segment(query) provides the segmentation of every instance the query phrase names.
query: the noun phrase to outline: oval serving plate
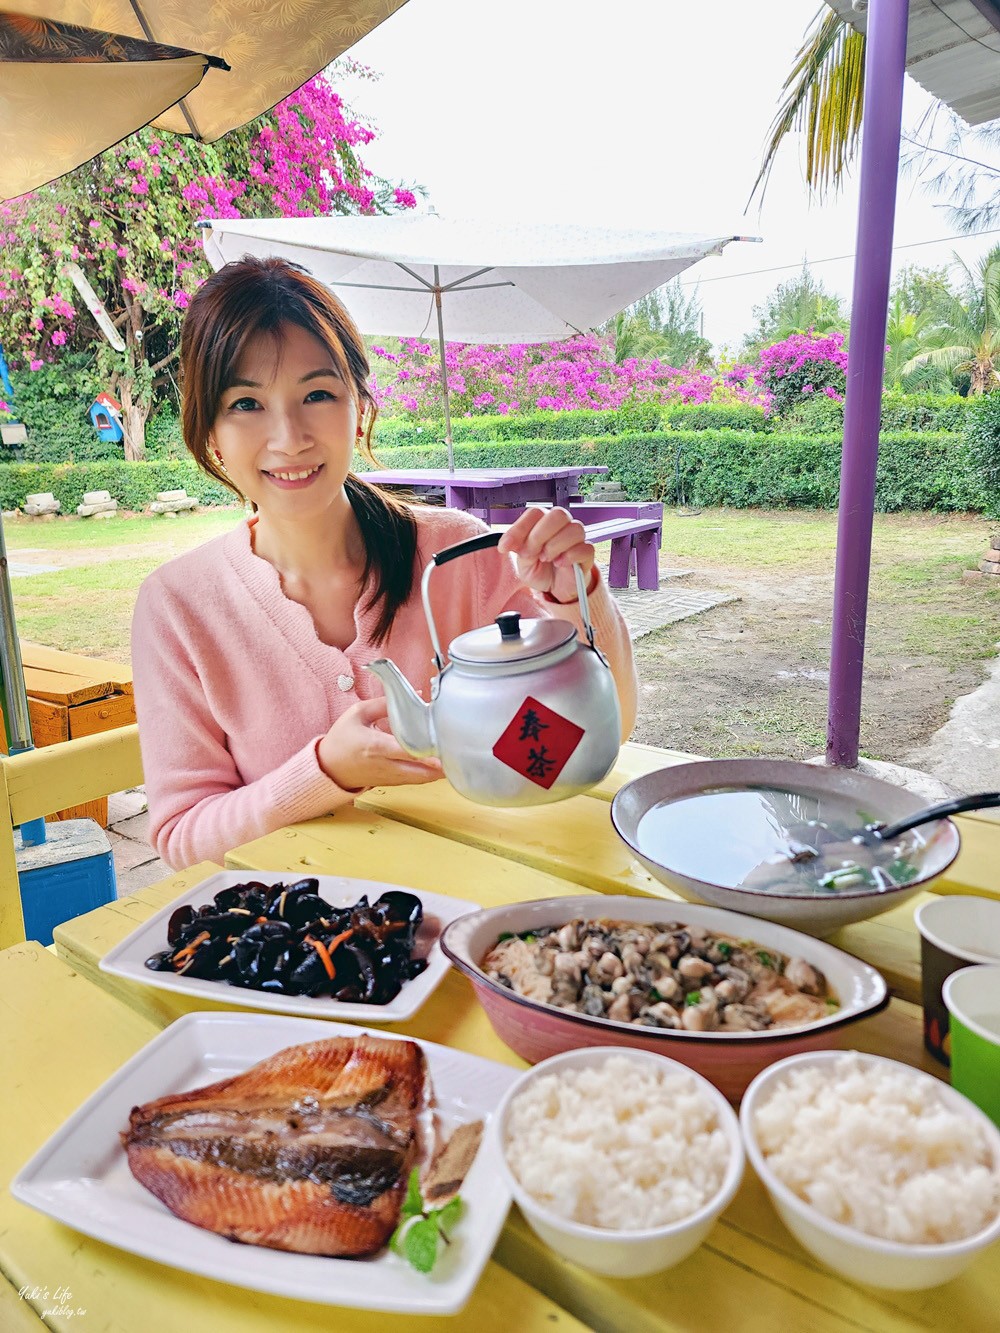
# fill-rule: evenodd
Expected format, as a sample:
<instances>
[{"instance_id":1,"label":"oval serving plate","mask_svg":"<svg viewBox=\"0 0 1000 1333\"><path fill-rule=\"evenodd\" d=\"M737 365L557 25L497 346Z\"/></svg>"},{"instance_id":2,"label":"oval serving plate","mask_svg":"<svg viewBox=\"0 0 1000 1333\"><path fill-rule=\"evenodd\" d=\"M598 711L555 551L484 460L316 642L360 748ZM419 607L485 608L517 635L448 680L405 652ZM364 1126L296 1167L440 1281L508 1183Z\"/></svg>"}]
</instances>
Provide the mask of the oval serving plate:
<instances>
[{"instance_id":1,"label":"oval serving plate","mask_svg":"<svg viewBox=\"0 0 1000 1333\"><path fill-rule=\"evenodd\" d=\"M291 872L241 870L218 872L188 890L141 924L102 958L99 965L103 972L193 999L289 1015L371 1023L398 1022L413 1016L449 971L449 964L440 947L439 935L449 922L478 908L475 903L392 884L348 877L298 874ZM401 890L415 895L423 904L424 918L417 935L417 951L427 957L428 966L421 974L403 984L397 995L386 1005L339 1001L328 997L282 995L146 968L145 959L167 948L167 923L177 907L187 904L197 907L211 902L214 895L223 889L254 881L270 886L281 883L291 884L306 877L317 880L317 894L338 908L350 905L366 894L371 902L387 890Z\"/></svg>"}]
</instances>

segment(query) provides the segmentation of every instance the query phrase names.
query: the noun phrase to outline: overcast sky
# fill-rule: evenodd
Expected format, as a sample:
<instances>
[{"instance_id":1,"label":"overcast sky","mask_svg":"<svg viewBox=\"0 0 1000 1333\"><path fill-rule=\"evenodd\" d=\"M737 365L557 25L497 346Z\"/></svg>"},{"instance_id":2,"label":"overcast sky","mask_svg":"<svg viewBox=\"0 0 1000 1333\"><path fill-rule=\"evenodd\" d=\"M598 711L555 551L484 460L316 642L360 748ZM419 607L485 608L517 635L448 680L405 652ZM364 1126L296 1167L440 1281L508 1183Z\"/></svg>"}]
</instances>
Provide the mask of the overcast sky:
<instances>
[{"instance_id":1,"label":"overcast sky","mask_svg":"<svg viewBox=\"0 0 1000 1333\"><path fill-rule=\"evenodd\" d=\"M711 4L655 0L506 0L502 6L467 0L411 0L351 51L382 76L377 83L351 83L346 90L355 108L376 120L381 136L364 153L368 164L383 175L420 182L441 215L648 226L669 230L760 235L763 244L735 244L687 272L703 306L705 335L716 345L736 346L753 323L752 310L806 261L828 289L850 298L853 260L824 261L854 253L857 218L856 179L848 182L835 202L810 203L803 181L800 140L794 135L777 163L762 207L744 212L784 79L821 0L712 0ZM939 205L904 176L897 196L896 264L945 265L956 251L973 263L1000 235L956 241ZM908 79L903 124L912 126L930 100Z\"/></svg>"}]
</instances>

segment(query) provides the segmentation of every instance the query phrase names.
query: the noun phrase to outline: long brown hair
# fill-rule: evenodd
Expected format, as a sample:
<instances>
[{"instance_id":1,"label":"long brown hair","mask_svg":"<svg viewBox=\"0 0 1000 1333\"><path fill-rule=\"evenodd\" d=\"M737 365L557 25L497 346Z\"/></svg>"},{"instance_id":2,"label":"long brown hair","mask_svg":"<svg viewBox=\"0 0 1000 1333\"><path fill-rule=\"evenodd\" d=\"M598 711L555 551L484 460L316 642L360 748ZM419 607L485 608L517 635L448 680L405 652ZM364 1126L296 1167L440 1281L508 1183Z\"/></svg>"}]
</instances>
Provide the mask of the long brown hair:
<instances>
[{"instance_id":1,"label":"long brown hair","mask_svg":"<svg viewBox=\"0 0 1000 1333\"><path fill-rule=\"evenodd\" d=\"M214 273L195 293L186 314L181 336L182 422L185 443L202 469L240 497L244 498L215 458L209 439L225 389L230 386L248 345L261 334L279 337L282 325L297 325L318 339L328 350L343 381L355 396L360 427L359 450L368 461L375 463L370 440L378 410L368 385L369 365L363 339L348 312L330 290L297 265L281 259L246 256ZM412 590L417 541L416 522L410 505L349 472L344 487L360 529L366 552L362 583L369 588L365 609L381 604L374 635L377 643L386 638L397 610L406 602Z\"/></svg>"}]
</instances>

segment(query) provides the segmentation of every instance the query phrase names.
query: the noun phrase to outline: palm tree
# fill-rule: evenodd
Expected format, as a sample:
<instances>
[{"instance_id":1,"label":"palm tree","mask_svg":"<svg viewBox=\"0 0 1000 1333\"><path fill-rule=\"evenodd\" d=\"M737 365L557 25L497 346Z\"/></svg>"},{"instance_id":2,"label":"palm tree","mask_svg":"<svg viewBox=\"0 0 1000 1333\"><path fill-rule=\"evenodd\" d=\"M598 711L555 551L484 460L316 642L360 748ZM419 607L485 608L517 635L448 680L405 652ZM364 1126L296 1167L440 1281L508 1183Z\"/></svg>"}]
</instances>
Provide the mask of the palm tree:
<instances>
[{"instance_id":1,"label":"palm tree","mask_svg":"<svg viewBox=\"0 0 1000 1333\"><path fill-rule=\"evenodd\" d=\"M941 343L941 326L933 311L927 308L917 310L909 309L902 294L897 292L890 302L886 333L886 349L884 372L885 387L899 390L918 389L932 391L950 388L948 375L943 369L926 366L915 368L913 364L916 357L939 347Z\"/></svg>"},{"instance_id":2,"label":"palm tree","mask_svg":"<svg viewBox=\"0 0 1000 1333\"><path fill-rule=\"evenodd\" d=\"M771 133L750 199L761 186L762 197L781 142L793 128L806 131L806 179L809 186L821 194L831 182L836 187L856 148L861 128L864 88L865 36L852 28L840 16L825 5L816 16L783 87L785 97L771 126Z\"/></svg>"},{"instance_id":3,"label":"palm tree","mask_svg":"<svg viewBox=\"0 0 1000 1333\"><path fill-rule=\"evenodd\" d=\"M903 375L924 366L937 367L951 374L968 374L970 381L969 394L980 395L1000 387L1000 246L995 246L981 260L975 273L956 256L956 261L964 271L966 279L964 298L952 296L938 347L915 355L903 367Z\"/></svg>"}]
</instances>

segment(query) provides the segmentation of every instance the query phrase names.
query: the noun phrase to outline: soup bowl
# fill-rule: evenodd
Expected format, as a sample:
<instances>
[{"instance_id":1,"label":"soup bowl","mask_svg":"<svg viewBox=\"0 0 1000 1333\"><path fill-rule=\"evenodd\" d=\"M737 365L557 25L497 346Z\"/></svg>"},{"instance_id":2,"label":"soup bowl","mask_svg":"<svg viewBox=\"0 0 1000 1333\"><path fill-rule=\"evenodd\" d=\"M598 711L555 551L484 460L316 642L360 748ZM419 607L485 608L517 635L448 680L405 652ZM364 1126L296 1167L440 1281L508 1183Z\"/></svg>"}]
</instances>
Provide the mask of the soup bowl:
<instances>
[{"instance_id":1,"label":"soup bowl","mask_svg":"<svg viewBox=\"0 0 1000 1333\"><path fill-rule=\"evenodd\" d=\"M765 921L701 905L659 899L591 894L529 901L470 913L446 925L440 939L442 950L469 980L498 1037L531 1064L570 1050L598 1045L631 1048L666 1055L705 1077L734 1102L757 1073L777 1059L797 1053L840 1046L852 1024L881 1010L889 1003L888 987L880 974L871 966L820 940ZM652 1027L585 1014L521 995L486 973L481 964L502 936L551 930L579 918L698 926L801 960L822 972L839 1006L821 1018L796 1026L773 1027L761 1030L699 1032Z\"/></svg>"},{"instance_id":2,"label":"soup bowl","mask_svg":"<svg viewBox=\"0 0 1000 1333\"><path fill-rule=\"evenodd\" d=\"M859 886L809 892L754 888L737 883L721 883L719 869L744 835L725 819L713 816L707 803L699 816L699 799L725 792L753 793L764 789L781 793L788 808L832 807L850 812L845 819L860 830L866 822L889 823L921 809L926 803L914 793L853 770L779 760L718 760L683 764L645 774L622 787L612 801L611 818L616 831L641 863L655 878L689 901L700 902L770 920L820 937L898 906L947 869L960 851L958 828L946 818L920 828L924 842L913 876L904 883L883 888ZM651 811L684 801L683 827L669 836L652 829Z\"/></svg>"}]
</instances>

